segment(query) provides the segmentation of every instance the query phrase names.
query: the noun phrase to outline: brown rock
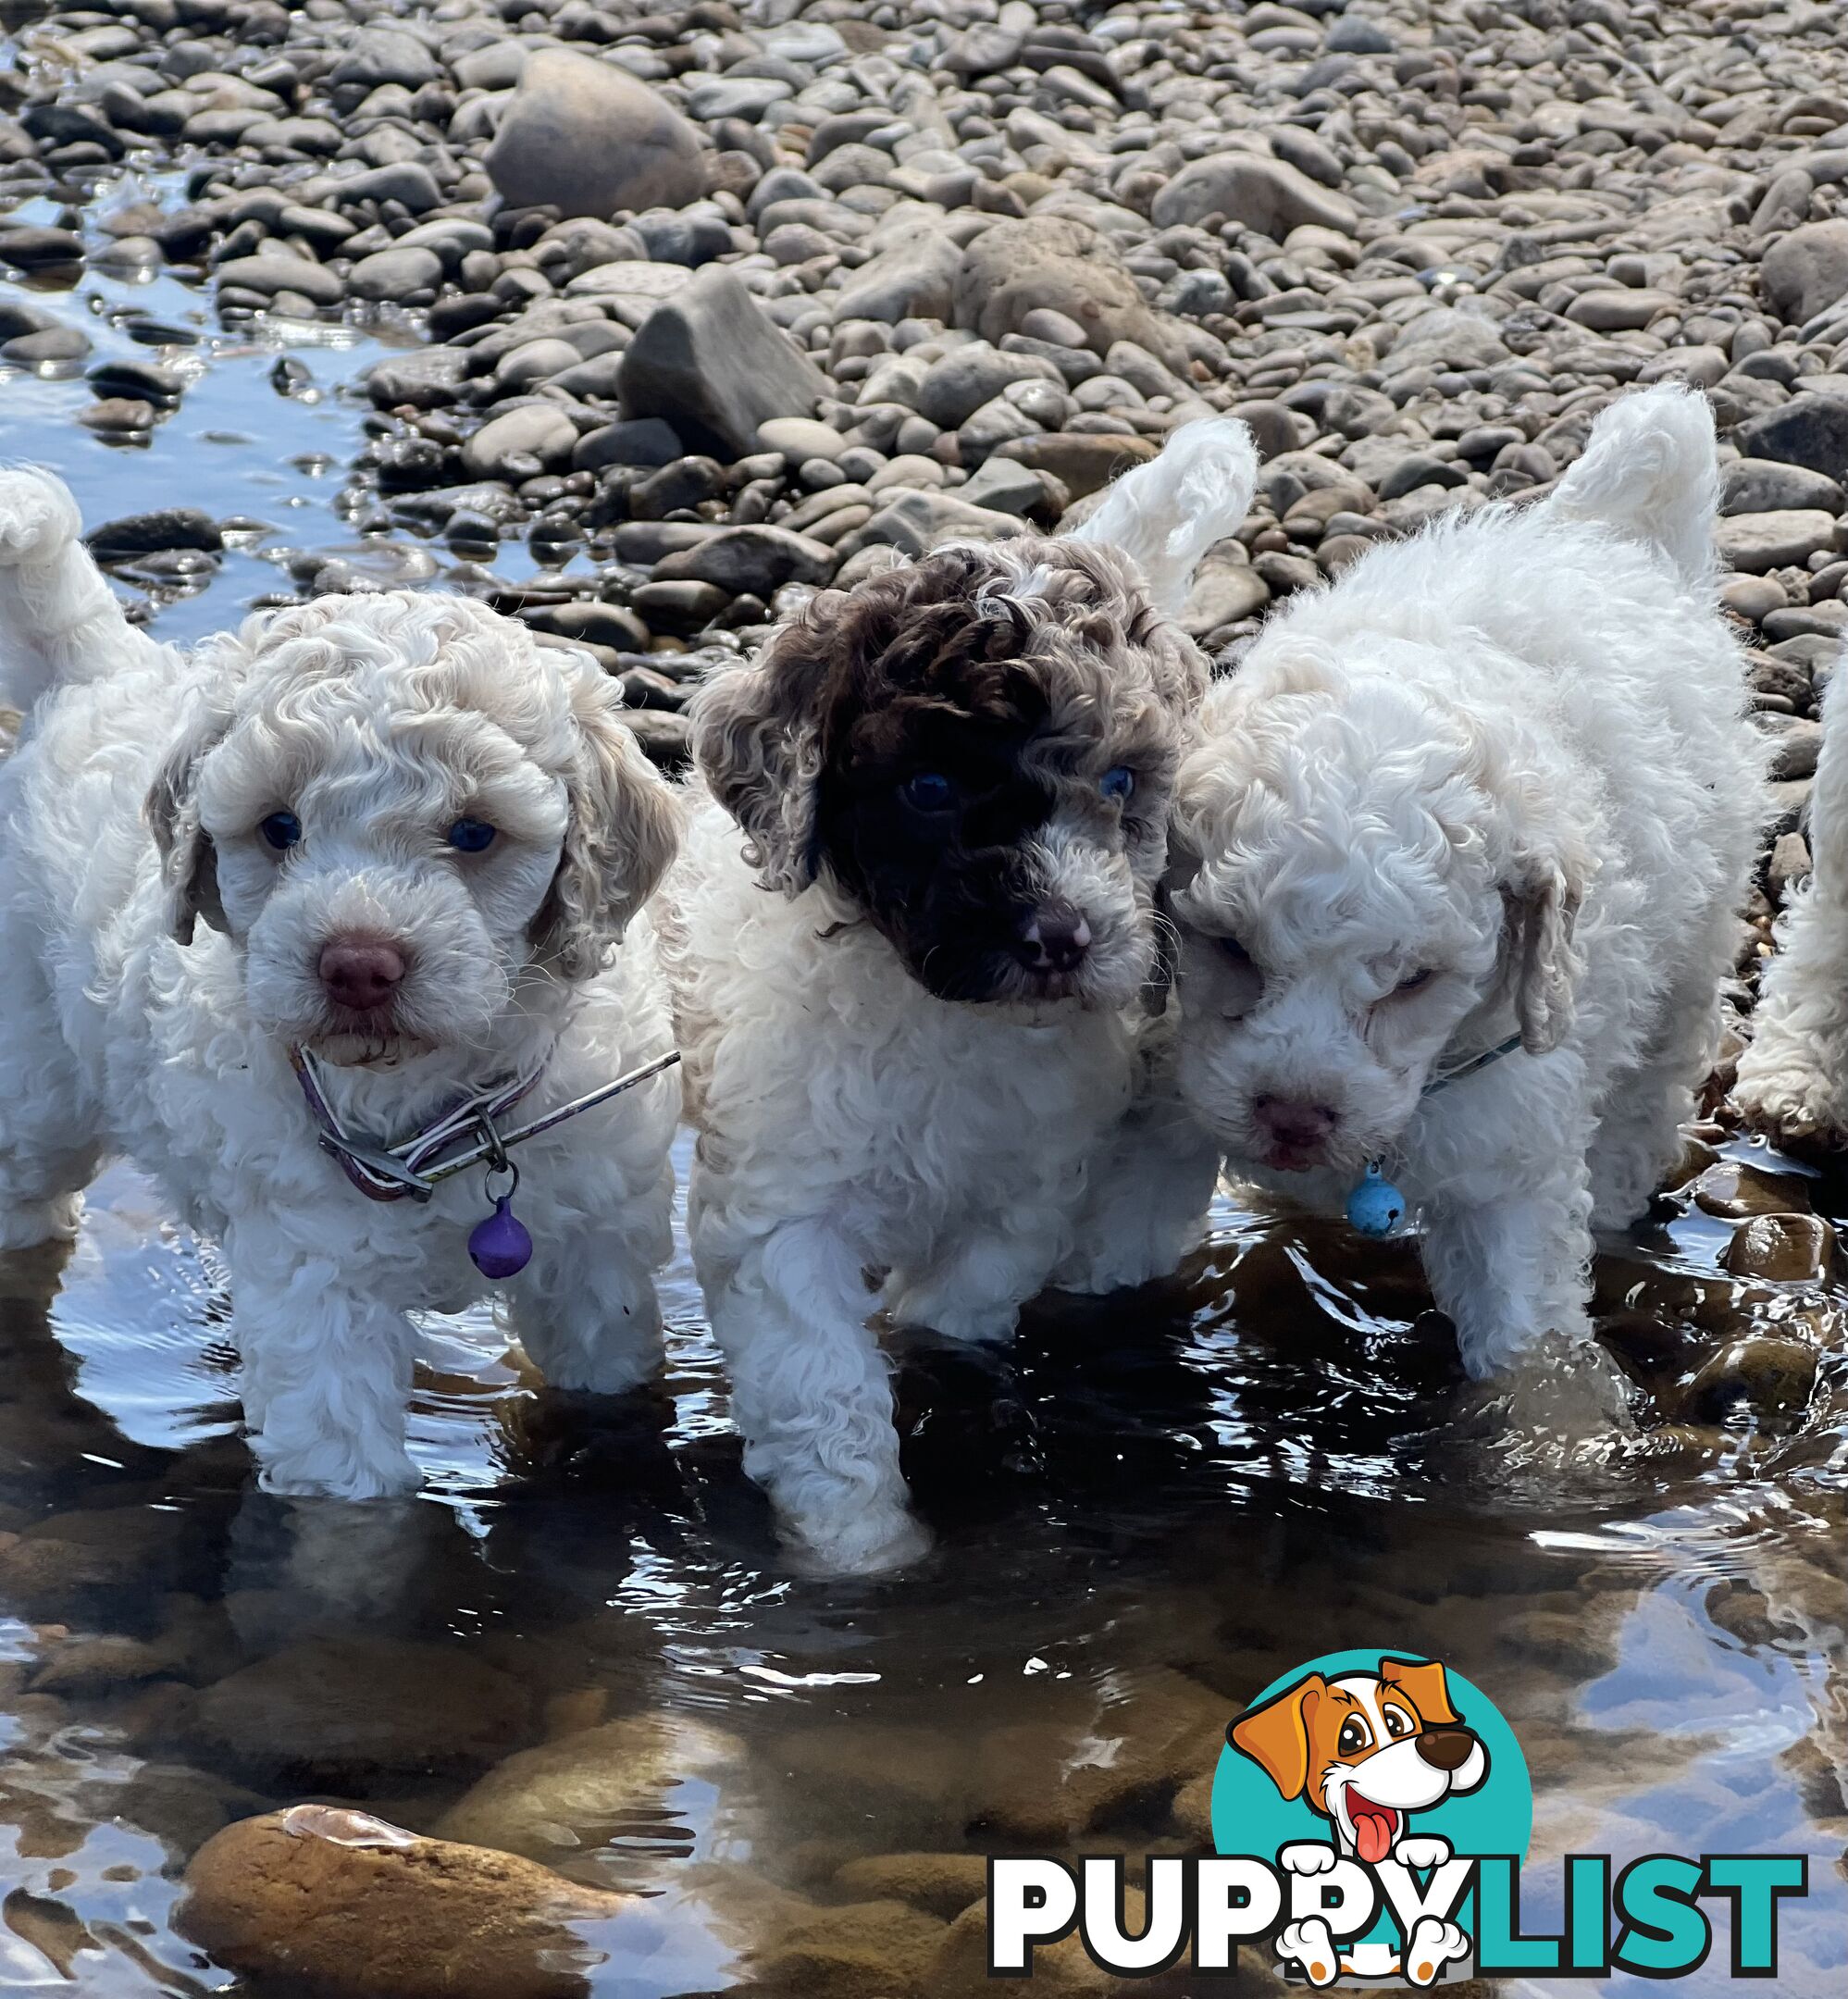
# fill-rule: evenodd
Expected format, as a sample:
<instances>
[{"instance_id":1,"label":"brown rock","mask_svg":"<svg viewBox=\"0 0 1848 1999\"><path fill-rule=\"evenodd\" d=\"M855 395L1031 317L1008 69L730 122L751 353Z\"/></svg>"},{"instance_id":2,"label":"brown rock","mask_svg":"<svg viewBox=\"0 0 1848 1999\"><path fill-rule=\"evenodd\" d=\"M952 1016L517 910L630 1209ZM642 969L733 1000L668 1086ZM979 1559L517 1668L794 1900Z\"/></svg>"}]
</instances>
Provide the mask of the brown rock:
<instances>
[{"instance_id":1,"label":"brown rock","mask_svg":"<svg viewBox=\"0 0 1848 1999\"><path fill-rule=\"evenodd\" d=\"M684 205L699 198L705 189L706 164L697 130L655 93L620 68L568 50L546 49L531 55L485 159L487 170L505 202L512 206L552 205L565 217L608 217L618 209Z\"/></svg>"},{"instance_id":2,"label":"brown rock","mask_svg":"<svg viewBox=\"0 0 1848 1999\"><path fill-rule=\"evenodd\" d=\"M460 1651L372 1638L321 1638L298 1644L229 1676L200 1695L192 1725L194 1738L243 1771L259 1772L294 1787L368 1794L385 1776L468 1770L502 1755L527 1733L530 1704L528 1691L511 1676Z\"/></svg>"},{"instance_id":3,"label":"brown rock","mask_svg":"<svg viewBox=\"0 0 1848 1999\"><path fill-rule=\"evenodd\" d=\"M1702 1367L1691 1387L1692 1412L1696 1420L1723 1422L1731 1408L1743 1403L1760 1416L1788 1422L1807 1409L1816 1386L1817 1358L1815 1348L1800 1338L1773 1333L1754 1333L1723 1347Z\"/></svg>"},{"instance_id":4,"label":"brown rock","mask_svg":"<svg viewBox=\"0 0 1848 1999\"><path fill-rule=\"evenodd\" d=\"M1216 1767L1233 1709L1226 1699L1176 1671L1160 1670L1140 1676L1128 1695L1077 1720L1034 1721L993 1730L978 1744L973 1762L977 1794L971 1801L975 1822L1024 1843L1059 1842L1103 1824L1128 1807L1172 1793Z\"/></svg>"},{"instance_id":5,"label":"brown rock","mask_svg":"<svg viewBox=\"0 0 1848 1999\"><path fill-rule=\"evenodd\" d=\"M899 1900L836 1906L791 1906L768 1928L763 1946L749 1955L753 1990L800 1999L937 1999L933 1974L947 1932L944 1923Z\"/></svg>"},{"instance_id":6,"label":"brown rock","mask_svg":"<svg viewBox=\"0 0 1848 1999\"><path fill-rule=\"evenodd\" d=\"M976 1853L891 1853L857 1858L839 1868L834 1884L840 1893L855 1900L899 1901L949 1921L986 1896L988 1859Z\"/></svg>"},{"instance_id":7,"label":"brown rock","mask_svg":"<svg viewBox=\"0 0 1848 1999\"><path fill-rule=\"evenodd\" d=\"M1721 1160L1702 1174L1694 1189L1694 1203L1705 1212L1724 1220L1743 1220L1767 1214L1801 1214L1809 1207L1805 1180L1796 1174L1774 1173L1732 1160Z\"/></svg>"},{"instance_id":8,"label":"brown rock","mask_svg":"<svg viewBox=\"0 0 1848 1999\"><path fill-rule=\"evenodd\" d=\"M976 1906L961 1915L943 1938L932 1973L929 1999L993 1999L997 1982L987 1973L988 1933L986 1906ZM1092 1961L1075 1931L1056 1943L1036 1947L1029 1987L1037 1999L1098 1999L1131 1988ZM1126 1887L1123 1893L1123 1922L1128 1934L1138 1934L1147 1920L1145 1898L1139 1889Z\"/></svg>"},{"instance_id":9,"label":"brown rock","mask_svg":"<svg viewBox=\"0 0 1848 1999\"><path fill-rule=\"evenodd\" d=\"M1756 1215L1736 1232L1724 1255L1724 1266L1735 1275L1785 1282L1816 1283L1827 1278L1834 1260L1835 1232L1829 1223L1812 1214L1776 1213Z\"/></svg>"},{"instance_id":10,"label":"brown rock","mask_svg":"<svg viewBox=\"0 0 1848 1999\"><path fill-rule=\"evenodd\" d=\"M1117 435L1077 432L1056 432L1008 441L999 446L993 456L1052 474L1066 486L1074 502L1100 490L1121 473L1157 455L1159 447L1151 440L1131 434Z\"/></svg>"},{"instance_id":11,"label":"brown rock","mask_svg":"<svg viewBox=\"0 0 1848 1999\"><path fill-rule=\"evenodd\" d=\"M253 1978L289 1979L320 1999L587 1999L595 1968L620 1948L624 1925L634 1924L639 1953L658 1941L658 1927L635 1898L577 1885L527 1860L422 1837L361 1813L306 1804L231 1825L207 1842L190 1865L176 1927L227 1968Z\"/></svg>"},{"instance_id":12,"label":"brown rock","mask_svg":"<svg viewBox=\"0 0 1848 1999\"><path fill-rule=\"evenodd\" d=\"M737 1768L743 1756L734 1738L682 1717L664 1714L630 1717L552 1741L506 1758L455 1804L435 1827L438 1836L539 1858L560 1857L602 1843L620 1821L657 1810L674 1786L690 1776L709 1776Z\"/></svg>"},{"instance_id":13,"label":"brown rock","mask_svg":"<svg viewBox=\"0 0 1848 1999\"><path fill-rule=\"evenodd\" d=\"M1189 359L1176 328L1151 308L1112 247L1098 233L1070 217L1046 217L999 222L967 246L954 284L953 322L998 344L1007 334L1019 331L1026 314L1040 308L1061 313L1083 328L1090 349L1102 356L1115 341L1128 341L1154 354L1168 367L1185 376Z\"/></svg>"}]
</instances>

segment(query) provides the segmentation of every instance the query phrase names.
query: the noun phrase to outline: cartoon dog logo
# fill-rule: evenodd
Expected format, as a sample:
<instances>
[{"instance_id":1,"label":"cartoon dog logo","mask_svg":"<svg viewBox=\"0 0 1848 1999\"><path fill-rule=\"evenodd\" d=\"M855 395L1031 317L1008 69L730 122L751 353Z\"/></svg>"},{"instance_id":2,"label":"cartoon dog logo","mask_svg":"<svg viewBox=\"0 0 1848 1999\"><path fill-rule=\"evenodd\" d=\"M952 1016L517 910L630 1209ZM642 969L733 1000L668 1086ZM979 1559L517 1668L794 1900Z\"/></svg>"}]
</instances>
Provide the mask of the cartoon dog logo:
<instances>
[{"instance_id":1,"label":"cartoon dog logo","mask_svg":"<svg viewBox=\"0 0 1848 1999\"><path fill-rule=\"evenodd\" d=\"M1330 1680L1314 1671L1242 1717L1227 1732L1233 1747L1260 1765L1285 1800L1302 1799L1333 1827L1333 1843L1286 1844L1278 1855L1279 1865L1294 1874L1327 1872L1340 1857L1376 1865L1390 1858L1417 1869L1438 1867L1452 1856L1448 1841L1410 1832L1410 1814L1431 1811L1450 1796L1476 1791L1488 1777L1486 1746L1455 1710L1444 1665L1382 1657L1377 1672L1345 1672ZM1277 1939L1278 1955L1321 1987L1339 1975L1403 1976L1415 1985L1430 1985L1447 1962L1469 1954L1470 1941L1456 1925L1422 1919L1408 1941L1401 1964L1369 1944L1338 1954L1327 1923L1313 1918L1288 1925Z\"/></svg>"}]
</instances>

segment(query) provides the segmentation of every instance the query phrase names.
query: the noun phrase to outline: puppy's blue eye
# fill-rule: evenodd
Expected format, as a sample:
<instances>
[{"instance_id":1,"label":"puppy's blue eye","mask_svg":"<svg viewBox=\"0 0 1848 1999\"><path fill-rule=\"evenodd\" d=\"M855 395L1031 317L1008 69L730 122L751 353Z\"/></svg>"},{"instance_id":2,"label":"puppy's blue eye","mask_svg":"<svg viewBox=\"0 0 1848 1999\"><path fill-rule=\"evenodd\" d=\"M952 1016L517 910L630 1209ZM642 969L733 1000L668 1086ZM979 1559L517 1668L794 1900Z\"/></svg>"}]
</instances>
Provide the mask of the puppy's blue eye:
<instances>
[{"instance_id":1,"label":"puppy's blue eye","mask_svg":"<svg viewBox=\"0 0 1848 1999\"><path fill-rule=\"evenodd\" d=\"M488 823L465 817L453 822L446 835L447 843L458 851L466 853L478 853L488 849L497 838L497 829Z\"/></svg>"},{"instance_id":2,"label":"puppy's blue eye","mask_svg":"<svg viewBox=\"0 0 1848 1999\"><path fill-rule=\"evenodd\" d=\"M287 811L279 811L268 815L259 823L258 831L268 845L277 851L285 851L297 844L302 839L302 826L296 815Z\"/></svg>"},{"instance_id":3,"label":"puppy's blue eye","mask_svg":"<svg viewBox=\"0 0 1848 1999\"><path fill-rule=\"evenodd\" d=\"M1125 801L1133 793L1135 782L1134 771L1129 766L1119 765L1108 770L1099 780L1099 790L1104 797Z\"/></svg>"},{"instance_id":4,"label":"puppy's blue eye","mask_svg":"<svg viewBox=\"0 0 1848 1999\"><path fill-rule=\"evenodd\" d=\"M952 780L939 773L926 771L914 774L901 786L901 795L908 805L921 813L935 813L948 811L955 802L956 788Z\"/></svg>"}]
</instances>

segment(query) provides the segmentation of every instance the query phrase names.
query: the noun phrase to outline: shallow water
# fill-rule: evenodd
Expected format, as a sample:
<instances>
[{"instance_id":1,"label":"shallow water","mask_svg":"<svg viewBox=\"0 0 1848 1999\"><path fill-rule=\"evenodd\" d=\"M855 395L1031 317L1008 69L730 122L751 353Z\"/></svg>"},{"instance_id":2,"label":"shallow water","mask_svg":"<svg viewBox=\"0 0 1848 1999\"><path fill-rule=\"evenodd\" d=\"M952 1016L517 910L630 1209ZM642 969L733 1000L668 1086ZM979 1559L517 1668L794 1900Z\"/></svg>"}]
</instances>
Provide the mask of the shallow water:
<instances>
[{"instance_id":1,"label":"shallow water","mask_svg":"<svg viewBox=\"0 0 1848 1999\"><path fill-rule=\"evenodd\" d=\"M666 1278L671 1367L658 1393L611 1405L539 1389L485 1316L432 1322L412 1422L425 1496L368 1509L281 1503L251 1491L218 1274L134 1173L117 1166L97 1185L76 1248L0 1262L0 1989L131 1994L249 1991L174 1932L179 1875L192 1849L228 1819L315 1797L431 1831L499 1758L610 1723L564 1757L601 1774L596 1796L475 1799L453 1831L505 1840L584 1882L644 1891L645 1910L584 1940L586 1990L628 1999L724 1991L759 1976L791 1993L827 1990L791 1947L805 1905L867 1901L842 1865L879 1854L1191 1849L1199 1839L1184 1797L1235 1704L1309 1656L1358 1645L1440 1656L1494 1697L1520 1735L1539 1792L1530 1927L1544 1927L1561 1852L1800 1851L1810 1856L1810 1894L1785 1906L1780 1993L1819 1999L1848 1985L1848 1387L1842 1288L1742 1281L1720 1268L1733 1228L1680 1199L1603 1260L1601 1322L1648 1395L1642 1445L1594 1472L1521 1471L1482 1443L1408 1251L1223 1203L1209 1246L1172 1287L1098 1305L1052 1300L994 1361L908 1342L900 1366L908 1469L938 1549L901 1581L830 1586L788 1576L727 1422L725 1384L683 1254ZM267 524L191 594L154 593L155 629L185 639L287 584L285 551L354 552L333 503L367 411L339 390L398 329L221 334L188 286L90 278L75 293L34 292L91 329L99 353L139 351L117 316L140 311L192 329L201 379L145 448L105 446L72 422L82 381L0 380L0 447L64 471L92 521L177 500ZM1788 1405L1694 1378L1744 1334L1800 1335L1823 1360ZM867 1942L869 1991L928 1993L937 1937L919 1921ZM1842 1220L1848 1188L1788 1168L1778 1199ZM337 1660L361 1659L358 1690L331 1720L316 1708ZM307 360L319 398L279 395L269 371L283 350ZM408 560L378 543L358 557L387 574ZM1728 1983L1717 1964L1680 1988L1703 1994Z\"/></svg>"}]
</instances>

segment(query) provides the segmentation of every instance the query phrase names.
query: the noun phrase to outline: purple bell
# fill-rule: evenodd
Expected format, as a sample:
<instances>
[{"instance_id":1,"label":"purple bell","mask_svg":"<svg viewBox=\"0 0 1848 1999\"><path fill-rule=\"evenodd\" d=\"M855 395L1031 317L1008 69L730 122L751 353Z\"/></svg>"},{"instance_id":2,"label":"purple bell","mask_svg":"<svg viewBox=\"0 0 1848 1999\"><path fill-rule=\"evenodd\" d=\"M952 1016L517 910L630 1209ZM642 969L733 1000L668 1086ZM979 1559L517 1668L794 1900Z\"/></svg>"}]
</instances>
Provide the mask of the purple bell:
<instances>
[{"instance_id":1,"label":"purple bell","mask_svg":"<svg viewBox=\"0 0 1848 1999\"><path fill-rule=\"evenodd\" d=\"M534 1246L528 1231L511 1211L512 1192L495 1199L495 1211L474 1228L467 1241L468 1253L478 1271L491 1282L512 1278L526 1268L532 1257Z\"/></svg>"}]
</instances>

